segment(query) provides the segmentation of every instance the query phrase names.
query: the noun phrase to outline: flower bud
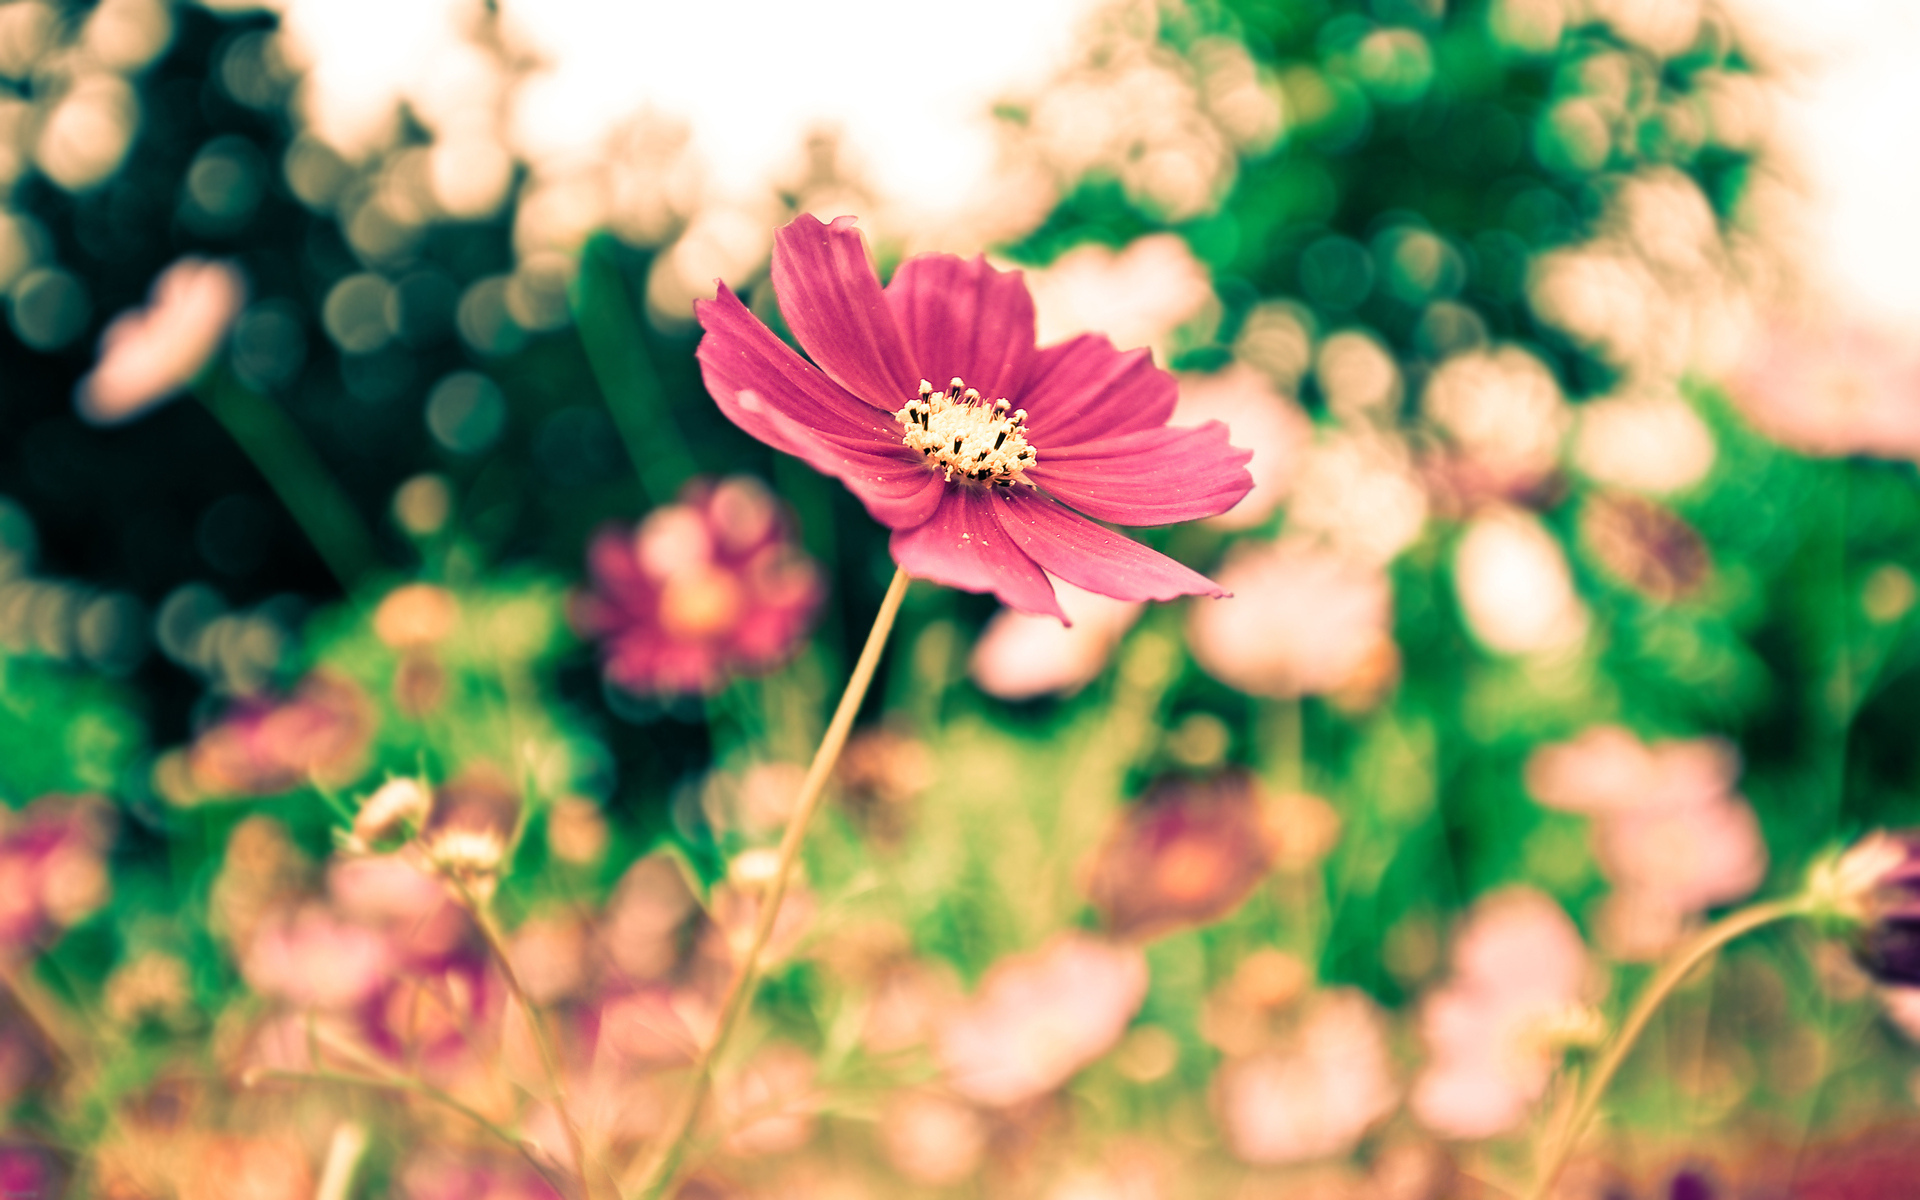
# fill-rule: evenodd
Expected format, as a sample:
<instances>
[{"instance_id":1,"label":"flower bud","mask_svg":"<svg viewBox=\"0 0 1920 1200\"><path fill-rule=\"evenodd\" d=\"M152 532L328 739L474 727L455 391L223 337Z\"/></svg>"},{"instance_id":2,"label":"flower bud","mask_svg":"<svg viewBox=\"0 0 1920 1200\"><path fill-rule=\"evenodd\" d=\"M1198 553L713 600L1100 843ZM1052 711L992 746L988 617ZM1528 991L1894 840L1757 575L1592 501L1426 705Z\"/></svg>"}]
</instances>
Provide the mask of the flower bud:
<instances>
[{"instance_id":1,"label":"flower bud","mask_svg":"<svg viewBox=\"0 0 1920 1200\"><path fill-rule=\"evenodd\" d=\"M426 822L432 806L432 793L420 780L402 777L390 780L374 792L361 807L353 821L353 837L357 845L369 846L418 828Z\"/></svg>"},{"instance_id":2,"label":"flower bud","mask_svg":"<svg viewBox=\"0 0 1920 1200\"><path fill-rule=\"evenodd\" d=\"M1852 948L1862 967L1883 984L1920 985L1920 831L1889 832L1876 831L1841 853L1817 865L1809 877L1808 896L1814 910L1858 924Z\"/></svg>"}]
</instances>

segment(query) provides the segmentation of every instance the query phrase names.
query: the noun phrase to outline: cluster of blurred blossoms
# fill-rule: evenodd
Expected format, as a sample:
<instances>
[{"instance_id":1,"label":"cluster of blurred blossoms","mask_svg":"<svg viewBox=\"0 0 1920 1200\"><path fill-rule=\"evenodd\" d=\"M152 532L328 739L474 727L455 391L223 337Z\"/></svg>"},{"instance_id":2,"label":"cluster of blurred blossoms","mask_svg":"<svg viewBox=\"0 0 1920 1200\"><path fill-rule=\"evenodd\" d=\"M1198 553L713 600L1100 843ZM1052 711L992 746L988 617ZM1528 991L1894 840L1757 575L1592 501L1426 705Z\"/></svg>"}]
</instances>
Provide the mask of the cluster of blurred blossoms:
<instances>
[{"instance_id":1,"label":"cluster of blurred blossoms","mask_svg":"<svg viewBox=\"0 0 1920 1200\"><path fill-rule=\"evenodd\" d=\"M1292 61L1257 60L1238 39L1122 12L1052 81L1019 99L977 210L927 215L863 182L822 137L787 177L744 196L706 183L690 131L653 116L594 122L585 141L544 144L570 112L546 25L511 3L410 32L429 68L359 94L353 42L318 3L220 42L219 87L260 111L300 95L280 173L301 205L336 219L352 265L311 305L349 380L437 311L481 367L576 319L581 248L595 229L652 249L639 290L653 332L680 333L717 276L765 313L772 231L792 208L870 213L882 250L1020 243L1088 178L1109 182L1129 214L1070 246L1022 246L1042 345L1093 331L1178 369L1177 427L1221 421L1251 454L1252 490L1233 509L1155 542L1233 594L1161 612L1050 580L1067 622L1003 608L966 644L971 611L918 599L878 719L856 731L831 785L833 806L773 922L763 1001L719 1070L683 1196L886 1195L967 1187L1063 1200L1283 1193L1423 1200L1510 1170L1638 976L1791 863L1762 820L1797 821L1730 740L1699 731L1753 710L1769 587L1812 573L1770 562L1743 529L1770 487L1801 510L1823 481L1752 433L1813 457L1920 459L1919 362L1901 341L1770 312L1768 253L1693 168L1766 143L1729 25L1694 6L1500 2L1449 36L1423 4L1340 14ZM45 1196L70 1171L105 1195L342 1196L359 1169L411 1200L565 1195L575 1132L610 1175L664 1129L759 921L832 656L808 640L829 593L784 504L749 475L701 478L636 521L592 533L578 583L440 553L450 485L419 475L395 507L429 563L417 578L315 614L299 636L184 587L156 615L162 651L211 682L183 744L91 771L127 805L34 786L0 826L0 963L13 990L0 1047L0 1093L26 1113L65 1069L113 1100L82 1162L26 1137L0 1144L0 1189ZM97 425L127 420L219 369L265 392L299 374L294 302L253 294L235 259L185 254L107 326L74 402ZM1340 232L1334 164L1435 91L1457 44L1532 68L1545 95L1531 125L1465 104L1532 177L1485 201L1489 228L1448 231L1401 210ZM60 44L32 98L0 98L3 167L82 192L111 174L134 137L132 74L165 47L169 9L114 0L69 23L31 1L0 7L0 55ZM1849 922L1857 963L1816 955L1818 1005L1868 996L1920 1040L1920 892L1911 838L1875 834L1815 872L1820 912ZM21 341L56 350L87 326L85 288L33 216L0 213L0 278ZM1832 697L1892 657L1917 590L1893 549L1840 572L1845 618ZM1741 1022L1789 1100L1811 1096L1839 1038L1798 1029L1785 969L1741 961ZM95 597L0 568L0 667L80 643ZM500 385L464 366L423 405L437 445L456 458L492 447L508 411ZM181 220L212 230L266 183L258 153L226 140L196 152ZM493 219L509 205L510 268L457 281L420 255L432 229ZM1714 1186L1659 1139L1634 1168L1590 1161L1595 1192L1696 1199ZM1725 1113L1760 1088L1753 1050L1714 1032L1681 1099ZM183 875L110 907L114 829L134 859L168 838ZM1269 208L1305 231L1285 261L1251 258ZM104 720L28 736L78 760ZM99 1065L117 1049L139 1057L137 1083ZM588 642L606 691L577 686ZM628 787L650 754L668 783Z\"/></svg>"}]
</instances>

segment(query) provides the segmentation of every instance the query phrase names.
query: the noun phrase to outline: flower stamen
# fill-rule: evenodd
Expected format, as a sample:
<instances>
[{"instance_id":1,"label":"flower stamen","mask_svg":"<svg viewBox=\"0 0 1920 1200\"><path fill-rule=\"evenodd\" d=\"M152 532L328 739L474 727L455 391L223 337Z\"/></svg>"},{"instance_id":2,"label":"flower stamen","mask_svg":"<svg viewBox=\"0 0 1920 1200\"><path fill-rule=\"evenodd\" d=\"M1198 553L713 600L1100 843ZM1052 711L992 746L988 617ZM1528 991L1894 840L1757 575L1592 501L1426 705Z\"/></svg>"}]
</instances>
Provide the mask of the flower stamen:
<instances>
[{"instance_id":1,"label":"flower stamen","mask_svg":"<svg viewBox=\"0 0 1920 1200\"><path fill-rule=\"evenodd\" d=\"M1037 454L1025 436L1026 409L1013 409L1005 397L987 402L976 389L967 388L962 380L954 377L945 391L936 391L928 380L921 380L917 398L894 414L903 429L903 444L920 453L951 482L956 477L991 482L992 486L1008 487L1025 480L1023 472L1037 461Z\"/></svg>"}]
</instances>

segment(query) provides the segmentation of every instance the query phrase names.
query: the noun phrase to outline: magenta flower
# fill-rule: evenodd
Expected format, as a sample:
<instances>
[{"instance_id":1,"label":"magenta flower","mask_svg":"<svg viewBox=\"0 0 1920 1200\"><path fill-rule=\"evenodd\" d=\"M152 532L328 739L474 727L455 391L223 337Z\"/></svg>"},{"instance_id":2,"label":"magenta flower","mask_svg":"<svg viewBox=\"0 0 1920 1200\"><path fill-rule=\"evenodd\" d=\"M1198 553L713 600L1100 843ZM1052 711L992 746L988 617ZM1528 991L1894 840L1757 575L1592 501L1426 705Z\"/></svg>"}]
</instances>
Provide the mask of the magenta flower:
<instances>
[{"instance_id":1,"label":"magenta flower","mask_svg":"<svg viewBox=\"0 0 1920 1200\"><path fill-rule=\"evenodd\" d=\"M680 502L656 509L632 532L610 527L597 534L587 552L594 590L576 596L570 613L575 627L585 636L600 639L606 678L635 694L717 692L733 673L767 671L788 658L809 629L824 594L816 566L793 542L788 523L767 489L749 477L730 477L717 483L697 481L684 490Z\"/></svg>"},{"instance_id":2,"label":"magenta flower","mask_svg":"<svg viewBox=\"0 0 1920 1200\"><path fill-rule=\"evenodd\" d=\"M1033 302L1020 275L946 255L914 256L883 290L851 217L826 224L804 214L777 232L771 274L783 315L814 362L793 353L722 284L716 299L695 305L706 335L698 351L706 384L727 416L747 432L845 482L876 519L890 527L892 556L910 574L961 589L994 594L1011 608L1064 618L1047 575L1124 601L1225 594L1207 578L1086 518L1128 525L1156 525L1208 517L1228 510L1250 490L1249 453L1230 446L1226 426L1167 427L1178 397L1176 382L1142 350L1121 354L1105 337L1089 334L1037 349Z\"/></svg>"}]
</instances>

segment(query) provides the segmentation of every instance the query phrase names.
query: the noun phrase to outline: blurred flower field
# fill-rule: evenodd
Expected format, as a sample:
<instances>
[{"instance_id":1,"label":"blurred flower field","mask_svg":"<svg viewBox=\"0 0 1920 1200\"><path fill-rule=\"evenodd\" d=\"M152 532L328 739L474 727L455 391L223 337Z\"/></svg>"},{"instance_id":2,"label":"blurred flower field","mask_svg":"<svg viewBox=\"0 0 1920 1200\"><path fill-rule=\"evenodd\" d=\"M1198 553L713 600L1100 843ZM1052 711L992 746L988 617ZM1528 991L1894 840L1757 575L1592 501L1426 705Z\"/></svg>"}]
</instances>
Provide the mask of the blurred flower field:
<instances>
[{"instance_id":1,"label":"blurred flower field","mask_svg":"<svg viewBox=\"0 0 1920 1200\"><path fill-rule=\"evenodd\" d=\"M1805 64L1754 5L1606 0L1224 0L976 6L978 11L326 0L4 0L0 42L0 1193L144 1200L1032 1197L1036 1200L1814 1200L1911 1196L1920 1150L1920 748L1920 339L1835 296L1794 206L1813 187L1778 118Z\"/></svg>"}]
</instances>

